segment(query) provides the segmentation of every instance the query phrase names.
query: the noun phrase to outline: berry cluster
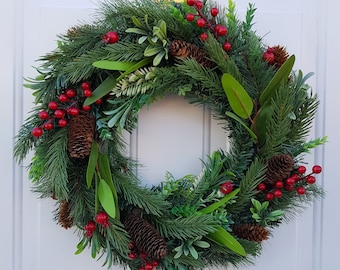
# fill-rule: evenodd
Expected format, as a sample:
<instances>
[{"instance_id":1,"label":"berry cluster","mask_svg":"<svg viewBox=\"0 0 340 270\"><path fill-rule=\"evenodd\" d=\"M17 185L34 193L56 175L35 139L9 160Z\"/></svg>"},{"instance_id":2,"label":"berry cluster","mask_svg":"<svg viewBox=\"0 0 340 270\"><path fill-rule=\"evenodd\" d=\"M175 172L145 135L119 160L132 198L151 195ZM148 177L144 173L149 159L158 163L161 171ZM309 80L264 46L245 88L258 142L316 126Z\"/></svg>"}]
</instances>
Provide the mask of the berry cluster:
<instances>
[{"instance_id":1,"label":"berry cluster","mask_svg":"<svg viewBox=\"0 0 340 270\"><path fill-rule=\"evenodd\" d=\"M197 13L196 14L190 13L186 16L187 21L191 22L195 21L197 27L201 28L205 28L211 31L215 37L216 38L225 36L228 32L228 30L226 26L220 24L216 24L216 20L215 19L216 17L219 13L219 9L215 7L211 8L210 11L211 19L209 19L203 14L202 10L204 3L200 0L187 0L186 3L190 6L194 7ZM226 51L230 50L232 46L230 42L226 40L223 45L223 49ZM200 40L203 41L207 41L208 37L208 33L204 32L200 34Z\"/></svg>"},{"instance_id":2,"label":"berry cluster","mask_svg":"<svg viewBox=\"0 0 340 270\"><path fill-rule=\"evenodd\" d=\"M63 93L60 94L57 101L51 101L49 102L46 110L43 110L38 113L38 117L43 121L41 125L32 129L31 133L34 137L38 137L42 136L44 131L49 131L56 127L63 127L67 126L69 118L79 115L80 111L79 104L84 98L92 96L92 91L89 82L82 82L81 87L83 91L82 95L78 95L76 90L71 88L66 89ZM89 111L91 108L91 106L86 106L82 105L81 110L85 111ZM94 104L98 105L102 103L102 99L98 99Z\"/></svg>"},{"instance_id":3,"label":"berry cluster","mask_svg":"<svg viewBox=\"0 0 340 270\"><path fill-rule=\"evenodd\" d=\"M228 194L232 192L233 190L233 183L231 181L227 181L223 183L220 186L220 191L224 194Z\"/></svg>"},{"instance_id":4,"label":"berry cluster","mask_svg":"<svg viewBox=\"0 0 340 270\"><path fill-rule=\"evenodd\" d=\"M106 228L110 226L110 224L108 221L108 214L105 212L100 212L96 215L95 220L96 222L104 228ZM84 227L86 237L92 237L93 234L96 228L96 224L94 221L90 220Z\"/></svg>"},{"instance_id":5,"label":"berry cluster","mask_svg":"<svg viewBox=\"0 0 340 270\"><path fill-rule=\"evenodd\" d=\"M320 174L322 170L322 167L318 165L314 165L312 168L312 172L306 175L306 166L299 166L296 171L296 172L292 174L287 178L283 180L278 180L275 184L274 188L269 189L265 183L260 183L257 188L261 191L265 192L265 196L266 200L270 201L276 198L281 198L283 195L282 189L284 188L287 191L293 191L295 190L298 195L304 195L306 192L306 184L314 184L316 181L315 175L314 177L313 174Z\"/></svg>"},{"instance_id":6,"label":"berry cluster","mask_svg":"<svg viewBox=\"0 0 340 270\"><path fill-rule=\"evenodd\" d=\"M150 258L149 257L146 253L142 252L140 252L133 242L130 242L129 245L130 252L128 255L128 256L131 260L135 260L139 258L141 262L141 266L140 266L139 270L153 270L153 268L158 266L158 261Z\"/></svg>"}]
</instances>

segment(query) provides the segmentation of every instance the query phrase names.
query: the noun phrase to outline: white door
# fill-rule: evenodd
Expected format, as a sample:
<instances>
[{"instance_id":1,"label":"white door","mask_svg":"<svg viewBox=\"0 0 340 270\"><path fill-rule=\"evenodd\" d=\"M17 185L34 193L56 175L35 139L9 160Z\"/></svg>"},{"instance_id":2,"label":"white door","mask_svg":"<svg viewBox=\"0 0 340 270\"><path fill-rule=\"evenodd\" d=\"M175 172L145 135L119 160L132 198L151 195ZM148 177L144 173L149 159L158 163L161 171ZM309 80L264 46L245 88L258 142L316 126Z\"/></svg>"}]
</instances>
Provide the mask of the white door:
<instances>
[{"instance_id":1,"label":"white door","mask_svg":"<svg viewBox=\"0 0 340 270\"><path fill-rule=\"evenodd\" d=\"M101 263L91 259L89 252L74 255L78 238L71 229L65 230L55 224L51 217L55 202L51 200L38 200L30 190L31 186L24 168L15 164L12 158L13 137L32 106L31 90L22 88L22 77L35 77L35 60L56 47L57 34L62 33L82 19L90 20L96 4L89 0L14 0L2 3L1 33L2 64L0 68L1 81L4 82L2 93L3 112L1 116L2 129L0 139L2 152L0 165L3 176L0 200L2 221L0 226L2 235L1 262L1 269L14 270L101 269ZM310 81L319 95L321 104L313 136L329 135L330 142L307 158L309 162L323 165L324 173L320 178L327 192L327 198L322 202L317 202L306 210L297 220L276 230L274 236L264 244L263 253L254 266L245 267L240 269L315 270L331 270L340 269L340 264L336 252L340 238L337 233L340 223L337 196L340 185L337 179L337 166L339 147L339 134L337 110L340 96L337 81L339 63L337 26L340 22L336 12L340 7L340 2L333 0L253 0L257 9L254 26L269 44L285 45L288 51L297 55L296 67L306 72L313 71L317 74ZM166 170L179 177L189 173L198 173L201 165L199 160L218 147L226 148L227 144L223 133L207 111L191 106L178 97L169 97L152 105L149 110L144 110L140 115L138 128L129 139L131 155L145 165L137 173L150 184L162 180ZM235 0L241 19L248 4L247 0ZM229 1L219 0L221 5L226 6ZM184 120L182 114L187 116Z\"/></svg>"}]
</instances>

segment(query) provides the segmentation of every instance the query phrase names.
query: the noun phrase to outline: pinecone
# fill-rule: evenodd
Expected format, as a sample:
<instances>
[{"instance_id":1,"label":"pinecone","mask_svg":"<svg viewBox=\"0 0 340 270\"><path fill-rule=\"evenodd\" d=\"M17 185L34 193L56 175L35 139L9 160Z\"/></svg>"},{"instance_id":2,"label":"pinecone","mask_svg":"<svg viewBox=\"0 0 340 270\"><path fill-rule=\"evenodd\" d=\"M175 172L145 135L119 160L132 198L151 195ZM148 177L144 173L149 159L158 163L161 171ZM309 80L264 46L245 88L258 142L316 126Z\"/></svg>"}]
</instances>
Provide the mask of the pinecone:
<instances>
[{"instance_id":1,"label":"pinecone","mask_svg":"<svg viewBox=\"0 0 340 270\"><path fill-rule=\"evenodd\" d=\"M69 123L68 136L68 145L67 145L69 153L72 158L84 159L85 157L89 156L94 139L95 125L95 120L94 116L87 112L83 112L77 116L71 118Z\"/></svg>"},{"instance_id":2,"label":"pinecone","mask_svg":"<svg viewBox=\"0 0 340 270\"><path fill-rule=\"evenodd\" d=\"M134 214L128 216L124 223L125 229L126 229L135 245L140 251L145 253L150 256L154 259L163 259L167 256L168 250L165 240L153 226L145 220Z\"/></svg>"},{"instance_id":3,"label":"pinecone","mask_svg":"<svg viewBox=\"0 0 340 270\"><path fill-rule=\"evenodd\" d=\"M288 154L280 154L269 158L268 163L266 175L266 179L264 182L270 185L275 185L276 182L285 178L289 176L292 170L294 165L294 161L292 157Z\"/></svg>"},{"instance_id":4,"label":"pinecone","mask_svg":"<svg viewBox=\"0 0 340 270\"><path fill-rule=\"evenodd\" d=\"M242 239L245 239L250 241L254 241L260 243L264 240L268 239L269 234L268 230L264 227L260 226L256 224L240 224L238 225L234 225L232 228L233 233L238 237Z\"/></svg>"},{"instance_id":5,"label":"pinecone","mask_svg":"<svg viewBox=\"0 0 340 270\"><path fill-rule=\"evenodd\" d=\"M274 54L274 62L271 64L275 65L278 68L280 68L287 59L288 59L289 55L287 51L286 52L286 48L278 45L278 46L271 47Z\"/></svg>"},{"instance_id":6,"label":"pinecone","mask_svg":"<svg viewBox=\"0 0 340 270\"><path fill-rule=\"evenodd\" d=\"M60 226L66 229L73 227L73 219L71 216L70 218L69 202L68 202L64 200L60 203L58 214L58 222Z\"/></svg>"},{"instance_id":7,"label":"pinecone","mask_svg":"<svg viewBox=\"0 0 340 270\"><path fill-rule=\"evenodd\" d=\"M208 59L208 53L202 49L195 45L182 40L175 40L173 41L172 41L169 48L169 52L173 57L178 58L187 58L191 57L195 59L198 63L204 67L210 67L212 66L212 62Z\"/></svg>"}]
</instances>

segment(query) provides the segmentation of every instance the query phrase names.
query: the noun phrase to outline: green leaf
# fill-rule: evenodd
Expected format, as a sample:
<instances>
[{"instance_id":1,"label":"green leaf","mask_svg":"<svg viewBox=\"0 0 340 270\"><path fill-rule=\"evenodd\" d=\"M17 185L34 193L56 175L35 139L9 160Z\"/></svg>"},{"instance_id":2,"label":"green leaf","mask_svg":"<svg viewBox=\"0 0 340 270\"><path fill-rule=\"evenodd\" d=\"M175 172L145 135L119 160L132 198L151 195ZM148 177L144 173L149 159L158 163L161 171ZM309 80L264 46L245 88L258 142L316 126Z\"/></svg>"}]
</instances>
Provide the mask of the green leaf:
<instances>
[{"instance_id":1,"label":"green leaf","mask_svg":"<svg viewBox=\"0 0 340 270\"><path fill-rule=\"evenodd\" d=\"M147 36L143 36L138 39L138 44L141 44L146 41L148 37Z\"/></svg>"},{"instance_id":2,"label":"green leaf","mask_svg":"<svg viewBox=\"0 0 340 270\"><path fill-rule=\"evenodd\" d=\"M148 34L146 31L139 28L129 28L125 30L125 32L130 33L141 34L139 35L147 36Z\"/></svg>"},{"instance_id":3,"label":"green leaf","mask_svg":"<svg viewBox=\"0 0 340 270\"><path fill-rule=\"evenodd\" d=\"M266 103L265 105L261 107L256 116L252 128L255 132L257 135L260 146L261 144L262 146L265 141L267 136L266 137L267 131L267 126L269 122L272 117L273 113L272 107L270 103Z\"/></svg>"},{"instance_id":4,"label":"green leaf","mask_svg":"<svg viewBox=\"0 0 340 270\"><path fill-rule=\"evenodd\" d=\"M225 205L228 201L237 195L237 194L240 190L240 188L238 188L236 189L230 193L226 195L221 199L219 201L212 204L207 207L204 208L198 211L204 214L206 214L210 213L214 211L220 207Z\"/></svg>"},{"instance_id":5,"label":"green leaf","mask_svg":"<svg viewBox=\"0 0 340 270\"><path fill-rule=\"evenodd\" d=\"M249 133L252 138L256 140L257 140L257 135L245 124L244 120L240 118L236 115L231 112L226 112L226 115L240 123Z\"/></svg>"},{"instance_id":6,"label":"green leaf","mask_svg":"<svg viewBox=\"0 0 340 270\"><path fill-rule=\"evenodd\" d=\"M215 232L209 233L206 237L211 240L217 243L230 249L236 253L243 256L246 256L246 253L242 245L228 232L222 227L221 226L217 226L217 230Z\"/></svg>"},{"instance_id":7,"label":"green leaf","mask_svg":"<svg viewBox=\"0 0 340 270\"><path fill-rule=\"evenodd\" d=\"M141 28L143 28L143 24L138 20L136 16L132 16L132 20L136 27Z\"/></svg>"},{"instance_id":8,"label":"green leaf","mask_svg":"<svg viewBox=\"0 0 340 270\"><path fill-rule=\"evenodd\" d=\"M162 51L158 53L155 57L153 61L153 65L156 66L158 66L165 55L165 51Z\"/></svg>"},{"instance_id":9,"label":"green leaf","mask_svg":"<svg viewBox=\"0 0 340 270\"><path fill-rule=\"evenodd\" d=\"M288 78L291 72L295 62L295 56L293 55L288 58L275 74L274 76L267 86L263 91L259 99L260 106L261 105L263 105L269 102L269 104L276 91L279 87L282 82L286 80L288 80Z\"/></svg>"},{"instance_id":10,"label":"green leaf","mask_svg":"<svg viewBox=\"0 0 340 270\"><path fill-rule=\"evenodd\" d=\"M109 76L94 90L91 97L86 98L85 102L84 100L84 105L87 106L93 103L107 94L113 89L117 82L117 80L113 77Z\"/></svg>"},{"instance_id":11,"label":"green leaf","mask_svg":"<svg viewBox=\"0 0 340 270\"><path fill-rule=\"evenodd\" d=\"M117 217L116 216L116 204L111 189L104 179L100 179L98 189L98 198L100 203L109 216L110 216L113 218Z\"/></svg>"},{"instance_id":12,"label":"green leaf","mask_svg":"<svg viewBox=\"0 0 340 270\"><path fill-rule=\"evenodd\" d=\"M91 151L89 157L87 169L86 174L86 179L87 187L90 188L94 176L95 170L97 164L99 148L98 150L98 144L95 142L92 143Z\"/></svg>"},{"instance_id":13,"label":"green leaf","mask_svg":"<svg viewBox=\"0 0 340 270\"><path fill-rule=\"evenodd\" d=\"M222 75L222 85L224 90L226 94L230 105L235 114L244 119L249 118L253 110L253 101L241 84L231 75L226 73Z\"/></svg>"},{"instance_id":14,"label":"green leaf","mask_svg":"<svg viewBox=\"0 0 340 270\"><path fill-rule=\"evenodd\" d=\"M116 61L104 60L101 60L93 62L93 66L101 69L110 70L121 71L125 71L132 67L132 66L136 64L136 62L130 62Z\"/></svg>"},{"instance_id":15,"label":"green leaf","mask_svg":"<svg viewBox=\"0 0 340 270\"><path fill-rule=\"evenodd\" d=\"M198 254L196 250L196 249L192 246L187 247L189 248L190 253L194 259L198 259Z\"/></svg>"},{"instance_id":16,"label":"green leaf","mask_svg":"<svg viewBox=\"0 0 340 270\"><path fill-rule=\"evenodd\" d=\"M198 240L194 242L195 245L201 248L209 248L210 246L210 244L209 243L205 241Z\"/></svg>"},{"instance_id":17,"label":"green leaf","mask_svg":"<svg viewBox=\"0 0 340 270\"><path fill-rule=\"evenodd\" d=\"M119 81L127 75L144 66L148 65L152 60L149 58L145 58L140 61L136 63L127 70L120 75L117 79L117 83Z\"/></svg>"},{"instance_id":18,"label":"green leaf","mask_svg":"<svg viewBox=\"0 0 340 270\"><path fill-rule=\"evenodd\" d=\"M162 51L162 48L160 47L155 47L150 45L145 49L144 54L144 56L148 57L153 56Z\"/></svg>"}]
</instances>

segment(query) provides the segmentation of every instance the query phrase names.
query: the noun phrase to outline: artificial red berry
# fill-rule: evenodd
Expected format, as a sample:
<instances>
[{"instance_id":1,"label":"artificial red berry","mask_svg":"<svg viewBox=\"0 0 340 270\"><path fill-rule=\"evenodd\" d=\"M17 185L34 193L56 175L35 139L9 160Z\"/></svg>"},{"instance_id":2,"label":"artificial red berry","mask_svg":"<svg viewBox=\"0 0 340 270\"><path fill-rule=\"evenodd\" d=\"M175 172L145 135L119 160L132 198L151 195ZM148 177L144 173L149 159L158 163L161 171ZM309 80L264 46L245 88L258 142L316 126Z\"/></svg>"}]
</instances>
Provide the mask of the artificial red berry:
<instances>
[{"instance_id":1,"label":"artificial red berry","mask_svg":"<svg viewBox=\"0 0 340 270\"><path fill-rule=\"evenodd\" d=\"M314 176L310 175L309 175L306 180L307 183L310 184L314 184L316 182L316 178Z\"/></svg>"},{"instance_id":2,"label":"artificial red berry","mask_svg":"<svg viewBox=\"0 0 340 270\"><path fill-rule=\"evenodd\" d=\"M186 17L187 21L191 21L190 22L194 20L195 19L195 15L191 13L189 13L189 15L188 13Z\"/></svg>"},{"instance_id":3,"label":"artificial red berry","mask_svg":"<svg viewBox=\"0 0 340 270\"><path fill-rule=\"evenodd\" d=\"M82 108L83 111L90 111L91 107L90 105L85 105L87 106L83 105Z\"/></svg>"},{"instance_id":4,"label":"artificial red berry","mask_svg":"<svg viewBox=\"0 0 340 270\"><path fill-rule=\"evenodd\" d=\"M82 82L81 84L81 88L84 90L87 89L91 89L90 84L91 83L84 81L86 82Z\"/></svg>"},{"instance_id":5,"label":"artificial red berry","mask_svg":"<svg viewBox=\"0 0 340 270\"><path fill-rule=\"evenodd\" d=\"M40 127L35 127L37 128L33 128L31 132L31 133L34 137L38 137L42 136L43 132L42 128Z\"/></svg>"},{"instance_id":6,"label":"artificial red berry","mask_svg":"<svg viewBox=\"0 0 340 270\"><path fill-rule=\"evenodd\" d=\"M206 32L202 32L204 33L201 33L199 37L202 42L203 40L203 42L208 40L208 34Z\"/></svg>"},{"instance_id":7,"label":"artificial red berry","mask_svg":"<svg viewBox=\"0 0 340 270\"><path fill-rule=\"evenodd\" d=\"M219 11L219 9L215 7L213 8L212 8L210 12L213 17L216 17L218 15Z\"/></svg>"},{"instance_id":8,"label":"artificial red berry","mask_svg":"<svg viewBox=\"0 0 340 270\"><path fill-rule=\"evenodd\" d=\"M76 95L76 91L73 89L68 89L65 91L65 95L69 98L70 98L70 99L75 97Z\"/></svg>"},{"instance_id":9,"label":"artificial red berry","mask_svg":"<svg viewBox=\"0 0 340 270\"><path fill-rule=\"evenodd\" d=\"M316 174L318 174L322 172L322 167L318 165L314 165L312 168L312 172Z\"/></svg>"},{"instance_id":10,"label":"artificial red berry","mask_svg":"<svg viewBox=\"0 0 340 270\"><path fill-rule=\"evenodd\" d=\"M222 183L220 187L220 191L224 194L228 194L232 192L233 190L233 183L230 181L225 181L227 182Z\"/></svg>"},{"instance_id":11,"label":"artificial red berry","mask_svg":"<svg viewBox=\"0 0 340 270\"><path fill-rule=\"evenodd\" d=\"M275 187L279 189L284 187L284 185L283 181L278 181L275 183Z\"/></svg>"},{"instance_id":12,"label":"artificial red berry","mask_svg":"<svg viewBox=\"0 0 340 270\"><path fill-rule=\"evenodd\" d=\"M153 264L149 262L148 261L145 265L145 270L152 270L153 268Z\"/></svg>"},{"instance_id":13,"label":"artificial red berry","mask_svg":"<svg viewBox=\"0 0 340 270\"><path fill-rule=\"evenodd\" d=\"M294 185L295 183L295 178L293 177L288 177L286 180L286 184L289 185Z\"/></svg>"},{"instance_id":14,"label":"artificial red berry","mask_svg":"<svg viewBox=\"0 0 340 270\"><path fill-rule=\"evenodd\" d=\"M204 8L203 7L203 2L199 0L196 0L194 4L195 8L200 9Z\"/></svg>"},{"instance_id":15,"label":"artificial red berry","mask_svg":"<svg viewBox=\"0 0 340 270\"><path fill-rule=\"evenodd\" d=\"M285 186L285 190L290 191L294 190L295 187L293 183L292 185L287 185Z\"/></svg>"},{"instance_id":16,"label":"artificial red berry","mask_svg":"<svg viewBox=\"0 0 340 270\"><path fill-rule=\"evenodd\" d=\"M74 107L72 107L67 110L67 114L72 115L70 116L75 116L79 115L79 109Z\"/></svg>"},{"instance_id":17,"label":"artificial red berry","mask_svg":"<svg viewBox=\"0 0 340 270\"><path fill-rule=\"evenodd\" d=\"M56 111L55 109L54 116L59 119L63 117L64 115L64 111L63 110L57 109Z\"/></svg>"},{"instance_id":18,"label":"artificial red berry","mask_svg":"<svg viewBox=\"0 0 340 270\"><path fill-rule=\"evenodd\" d=\"M136 253L134 252L130 252L128 255L129 258L133 260L136 258Z\"/></svg>"},{"instance_id":19,"label":"artificial red berry","mask_svg":"<svg viewBox=\"0 0 340 270\"><path fill-rule=\"evenodd\" d=\"M48 122L44 124L43 128L47 131L54 129L53 128L53 123L52 122Z\"/></svg>"},{"instance_id":20,"label":"artificial red berry","mask_svg":"<svg viewBox=\"0 0 340 270\"><path fill-rule=\"evenodd\" d=\"M267 188L265 183L260 183L257 187L257 189L261 191L265 191L266 189Z\"/></svg>"},{"instance_id":21,"label":"artificial red berry","mask_svg":"<svg viewBox=\"0 0 340 270\"><path fill-rule=\"evenodd\" d=\"M87 89L83 91L84 96L87 97L91 97L92 95L92 91L89 89Z\"/></svg>"},{"instance_id":22,"label":"artificial red berry","mask_svg":"<svg viewBox=\"0 0 340 270\"><path fill-rule=\"evenodd\" d=\"M51 101L50 103L49 101L48 108L51 110L55 110L59 107L58 106L57 102L53 101Z\"/></svg>"},{"instance_id":23,"label":"artificial red berry","mask_svg":"<svg viewBox=\"0 0 340 270\"><path fill-rule=\"evenodd\" d=\"M301 186L301 187L296 188L296 192L300 195L301 195L305 194L306 190L305 188Z\"/></svg>"},{"instance_id":24,"label":"artificial red berry","mask_svg":"<svg viewBox=\"0 0 340 270\"><path fill-rule=\"evenodd\" d=\"M100 224L104 224L108 222L108 214L105 212L99 212L96 216L95 218L97 223Z\"/></svg>"},{"instance_id":25,"label":"artificial red berry","mask_svg":"<svg viewBox=\"0 0 340 270\"><path fill-rule=\"evenodd\" d=\"M58 126L60 127L64 127L67 126L67 120L65 119L60 119L58 122Z\"/></svg>"},{"instance_id":26,"label":"artificial red berry","mask_svg":"<svg viewBox=\"0 0 340 270\"><path fill-rule=\"evenodd\" d=\"M214 29L214 30L218 36L222 36L226 35L228 31L226 27L223 25L219 25L219 24L215 26Z\"/></svg>"},{"instance_id":27,"label":"artificial red berry","mask_svg":"<svg viewBox=\"0 0 340 270\"><path fill-rule=\"evenodd\" d=\"M102 39L103 43L108 44L112 44L118 42L119 38L119 34L118 36L117 32L113 31L111 31L107 32L107 33L103 35Z\"/></svg>"},{"instance_id":28,"label":"artificial red berry","mask_svg":"<svg viewBox=\"0 0 340 270\"><path fill-rule=\"evenodd\" d=\"M98 105L102 104L103 100L101 99L99 99L95 101L95 104Z\"/></svg>"},{"instance_id":29,"label":"artificial red berry","mask_svg":"<svg viewBox=\"0 0 340 270\"><path fill-rule=\"evenodd\" d=\"M88 222L84 227L85 230L89 232L94 232L96 228L96 226L95 222L93 222L92 220Z\"/></svg>"},{"instance_id":30,"label":"artificial red berry","mask_svg":"<svg viewBox=\"0 0 340 270\"><path fill-rule=\"evenodd\" d=\"M205 20L206 19L200 18L196 21L196 25L200 28L204 27L206 23Z\"/></svg>"},{"instance_id":31,"label":"artificial red berry","mask_svg":"<svg viewBox=\"0 0 340 270\"><path fill-rule=\"evenodd\" d=\"M232 46L230 42L225 42L223 45L223 49L228 52L229 51L231 50Z\"/></svg>"},{"instance_id":32,"label":"artificial red berry","mask_svg":"<svg viewBox=\"0 0 340 270\"><path fill-rule=\"evenodd\" d=\"M278 189L275 189L273 192L274 197L277 198L281 198L282 196L282 191Z\"/></svg>"},{"instance_id":33,"label":"artificial red berry","mask_svg":"<svg viewBox=\"0 0 340 270\"><path fill-rule=\"evenodd\" d=\"M188 0L186 1L187 5L192 6L195 4L196 0Z\"/></svg>"},{"instance_id":34,"label":"artificial red berry","mask_svg":"<svg viewBox=\"0 0 340 270\"><path fill-rule=\"evenodd\" d=\"M262 58L264 61L269 63L273 63L275 59L275 56L273 52L271 51L273 50L267 49L266 53L265 51L264 53L262 57Z\"/></svg>"},{"instance_id":35,"label":"artificial red berry","mask_svg":"<svg viewBox=\"0 0 340 270\"><path fill-rule=\"evenodd\" d=\"M68 96L67 98L66 94L61 94L58 98L58 100L62 103L64 103L68 101Z\"/></svg>"},{"instance_id":36,"label":"artificial red berry","mask_svg":"<svg viewBox=\"0 0 340 270\"><path fill-rule=\"evenodd\" d=\"M154 260L152 263L153 266L156 267L160 264L159 263L157 260Z\"/></svg>"},{"instance_id":37,"label":"artificial red berry","mask_svg":"<svg viewBox=\"0 0 340 270\"><path fill-rule=\"evenodd\" d=\"M38 115L40 119L45 120L49 118L49 115L46 111L42 110L44 111L40 111Z\"/></svg>"},{"instance_id":38,"label":"artificial red berry","mask_svg":"<svg viewBox=\"0 0 340 270\"><path fill-rule=\"evenodd\" d=\"M301 173L301 175L305 173L306 171L306 167L304 166L299 166L297 170L300 175Z\"/></svg>"},{"instance_id":39,"label":"artificial red berry","mask_svg":"<svg viewBox=\"0 0 340 270\"><path fill-rule=\"evenodd\" d=\"M269 192L265 194L265 196L266 200L270 201L274 199L274 194L271 192Z\"/></svg>"}]
</instances>

